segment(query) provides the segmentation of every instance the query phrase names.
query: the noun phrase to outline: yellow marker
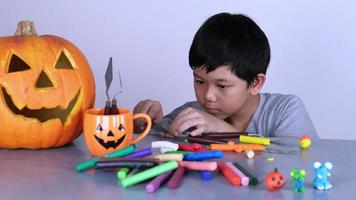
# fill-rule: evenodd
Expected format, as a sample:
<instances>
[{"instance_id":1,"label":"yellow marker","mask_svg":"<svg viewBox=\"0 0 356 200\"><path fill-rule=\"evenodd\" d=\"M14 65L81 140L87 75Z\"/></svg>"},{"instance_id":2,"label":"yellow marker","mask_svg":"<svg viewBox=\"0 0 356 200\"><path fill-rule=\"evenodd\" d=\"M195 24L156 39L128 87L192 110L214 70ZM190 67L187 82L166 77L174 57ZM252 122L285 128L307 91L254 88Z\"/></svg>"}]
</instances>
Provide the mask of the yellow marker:
<instances>
[{"instance_id":1,"label":"yellow marker","mask_svg":"<svg viewBox=\"0 0 356 200\"><path fill-rule=\"evenodd\" d=\"M268 138L252 136L247 136L241 135L239 138L240 142L244 143L257 144L261 144L267 146L271 145L270 144L270 139Z\"/></svg>"},{"instance_id":2,"label":"yellow marker","mask_svg":"<svg viewBox=\"0 0 356 200\"><path fill-rule=\"evenodd\" d=\"M152 155L151 158L154 158L159 160L160 161L171 161L173 160L178 161L182 161L184 156L183 154L154 154L156 155Z\"/></svg>"}]
</instances>

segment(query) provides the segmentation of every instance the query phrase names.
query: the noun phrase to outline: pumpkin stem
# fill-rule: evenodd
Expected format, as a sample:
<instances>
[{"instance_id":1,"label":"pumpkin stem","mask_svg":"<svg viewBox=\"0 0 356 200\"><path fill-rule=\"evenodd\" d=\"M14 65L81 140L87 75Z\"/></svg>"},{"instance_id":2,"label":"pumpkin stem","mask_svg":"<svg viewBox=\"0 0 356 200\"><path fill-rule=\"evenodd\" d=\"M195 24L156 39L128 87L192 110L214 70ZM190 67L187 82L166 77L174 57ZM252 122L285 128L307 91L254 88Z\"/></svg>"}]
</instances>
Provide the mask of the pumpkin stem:
<instances>
[{"instance_id":1,"label":"pumpkin stem","mask_svg":"<svg viewBox=\"0 0 356 200\"><path fill-rule=\"evenodd\" d=\"M32 35L37 36L37 35L34 24L32 21L28 20L23 20L18 23L18 26L16 31L14 35L17 36L27 36Z\"/></svg>"}]
</instances>

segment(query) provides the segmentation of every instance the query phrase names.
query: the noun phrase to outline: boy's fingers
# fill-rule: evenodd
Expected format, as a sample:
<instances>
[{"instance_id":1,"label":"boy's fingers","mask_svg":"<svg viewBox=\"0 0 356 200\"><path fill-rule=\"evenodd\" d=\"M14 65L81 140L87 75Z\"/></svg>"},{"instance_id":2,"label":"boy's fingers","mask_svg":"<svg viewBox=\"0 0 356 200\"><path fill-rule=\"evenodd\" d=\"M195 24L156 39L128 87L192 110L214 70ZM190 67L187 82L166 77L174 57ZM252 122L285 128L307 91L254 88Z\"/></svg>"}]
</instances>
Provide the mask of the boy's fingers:
<instances>
[{"instance_id":1,"label":"boy's fingers","mask_svg":"<svg viewBox=\"0 0 356 200\"><path fill-rule=\"evenodd\" d=\"M162 137L167 138L172 138L175 136L173 135L168 133L162 132L161 135Z\"/></svg>"},{"instance_id":2,"label":"boy's fingers","mask_svg":"<svg viewBox=\"0 0 356 200\"><path fill-rule=\"evenodd\" d=\"M177 135L185 131L190 128L195 126L199 124L198 121L200 119L193 114L186 114L188 115L181 116L174 119L171 124L168 131L171 134Z\"/></svg>"},{"instance_id":3,"label":"boy's fingers","mask_svg":"<svg viewBox=\"0 0 356 200\"><path fill-rule=\"evenodd\" d=\"M160 123L163 118L163 112L161 107L160 104L153 104L149 109L147 113L151 118L154 123Z\"/></svg>"},{"instance_id":4,"label":"boy's fingers","mask_svg":"<svg viewBox=\"0 0 356 200\"><path fill-rule=\"evenodd\" d=\"M177 128L175 132L182 133L193 127L196 127L200 125L201 124L201 120L199 118L195 117L193 118L189 118L182 122Z\"/></svg>"},{"instance_id":5,"label":"boy's fingers","mask_svg":"<svg viewBox=\"0 0 356 200\"><path fill-rule=\"evenodd\" d=\"M193 136L198 136L202 135L205 131L205 130L204 126L198 126L197 128L190 132L190 135Z\"/></svg>"},{"instance_id":6,"label":"boy's fingers","mask_svg":"<svg viewBox=\"0 0 356 200\"><path fill-rule=\"evenodd\" d=\"M151 100L147 99L142 101L141 101L136 105L134 109L134 113L143 113L147 114L150 108L156 101Z\"/></svg>"}]
</instances>

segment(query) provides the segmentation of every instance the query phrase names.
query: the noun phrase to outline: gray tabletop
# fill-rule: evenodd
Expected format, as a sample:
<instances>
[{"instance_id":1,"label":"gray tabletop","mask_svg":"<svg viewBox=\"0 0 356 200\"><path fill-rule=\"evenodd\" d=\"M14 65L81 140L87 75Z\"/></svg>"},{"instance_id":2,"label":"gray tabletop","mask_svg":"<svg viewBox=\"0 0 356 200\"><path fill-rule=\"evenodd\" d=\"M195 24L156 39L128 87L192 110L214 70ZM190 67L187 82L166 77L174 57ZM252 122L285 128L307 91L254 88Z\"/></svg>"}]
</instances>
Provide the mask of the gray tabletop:
<instances>
[{"instance_id":1,"label":"gray tabletop","mask_svg":"<svg viewBox=\"0 0 356 200\"><path fill-rule=\"evenodd\" d=\"M90 156L81 137L72 144L66 147L43 150L0 150L0 199L7 199L95 199L162 199L169 200L186 198L193 199L227 199L238 198L245 199L249 198L255 199L351 199L356 193L356 165L355 159L356 141L336 140L324 140L314 141L312 148L308 150L298 150L298 154L287 155L264 152L249 160L241 154L233 153L225 153L223 161L238 161L256 175L261 182L258 186L244 186L238 187L230 185L224 177L217 172L214 173L214 178L210 181L202 181L198 172L187 172L179 189L171 190L164 186L154 193L145 193L145 183L125 188L121 187L114 171L90 170L79 173L75 171L75 164L87 160ZM333 163L332 175L329 180L334 187L328 191L319 191L312 188L312 180L314 176L313 167L314 161L329 161ZM276 166L287 178L287 182L283 189L275 192L268 191L264 185L263 180L267 173L272 171ZM293 183L288 172L293 168L306 170L305 193L293 193ZM149 147L152 141L163 139L150 135L137 145L137 149ZM271 148L292 148L292 145L284 147L272 144ZM271 162L266 160L271 157L275 159Z\"/></svg>"}]
</instances>

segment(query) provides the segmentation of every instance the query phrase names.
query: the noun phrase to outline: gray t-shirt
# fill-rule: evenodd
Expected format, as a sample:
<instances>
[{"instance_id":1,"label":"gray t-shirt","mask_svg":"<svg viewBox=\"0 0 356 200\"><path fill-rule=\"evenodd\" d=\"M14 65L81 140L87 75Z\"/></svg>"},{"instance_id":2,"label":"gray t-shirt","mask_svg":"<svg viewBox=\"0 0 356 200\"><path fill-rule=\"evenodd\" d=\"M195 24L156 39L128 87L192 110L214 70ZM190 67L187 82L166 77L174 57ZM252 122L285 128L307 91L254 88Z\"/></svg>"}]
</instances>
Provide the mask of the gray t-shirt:
<instances>
[{"instance_id":1,"label":"gray t-shirt","mask_svg":"<svg viewBox=\"0 0 356 200\"><path fill-rule=\"evenodd\" d=\"M294 136L299 137L304 134L308 134L311 138L319 138L309 115L301 99L295 95L289 95L265 93L260 93L260 101L258 106L245 131L259 134L266 137ZM172 112L164 117L161 123L161 127L167 130L173 119L183 110L190 107L203 111L203 107L196 101L192 102L188 102L172 111Z\"/></svg>"}]
</instances>

